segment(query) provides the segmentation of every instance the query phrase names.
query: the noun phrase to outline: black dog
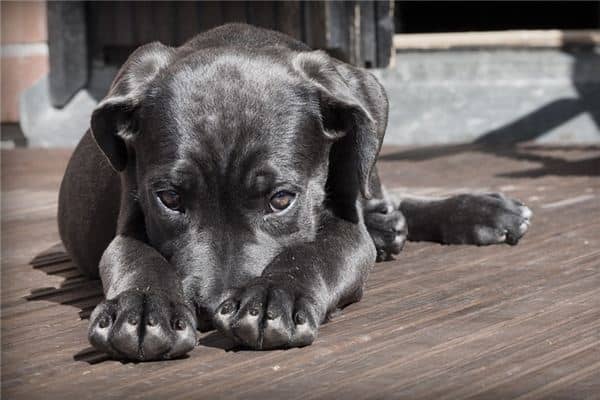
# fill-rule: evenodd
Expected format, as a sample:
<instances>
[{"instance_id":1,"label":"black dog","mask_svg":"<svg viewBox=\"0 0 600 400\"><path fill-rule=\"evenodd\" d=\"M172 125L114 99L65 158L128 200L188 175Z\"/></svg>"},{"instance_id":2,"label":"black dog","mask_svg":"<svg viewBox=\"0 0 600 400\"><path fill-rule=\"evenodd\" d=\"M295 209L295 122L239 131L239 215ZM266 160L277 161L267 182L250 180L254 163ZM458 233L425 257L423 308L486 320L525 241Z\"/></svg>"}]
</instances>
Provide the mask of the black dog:
<instances>
[{"instance_id":1,"label":"black dog","mask_svg":"<svg viewBox=\"0 0 600 400\"><path fill-rule=\"evenodd\" d=\"M176 357L189 352L196 344L196 331L216 328L242 345L258 350L309 345L331 312L359 300L369 271L375 261L400 252L405 239L433 241L448 244L515 244L528 228L531 211L520 203L497 194L469 195L435 199L402 199L395 205L385 196L374 167L387 125L388 104L384 90L370 73L334 59L282 34L237 23L209 30L176 49L153 42L136 50L118 73L106 98L99 104L92 117L90 127L71 157L60 191L59 224L61 236L74 261L87 276L101 278L106 298L91 314L89 338L94 346L119 358L149 360Z\"/></svg>"}]
</instances>

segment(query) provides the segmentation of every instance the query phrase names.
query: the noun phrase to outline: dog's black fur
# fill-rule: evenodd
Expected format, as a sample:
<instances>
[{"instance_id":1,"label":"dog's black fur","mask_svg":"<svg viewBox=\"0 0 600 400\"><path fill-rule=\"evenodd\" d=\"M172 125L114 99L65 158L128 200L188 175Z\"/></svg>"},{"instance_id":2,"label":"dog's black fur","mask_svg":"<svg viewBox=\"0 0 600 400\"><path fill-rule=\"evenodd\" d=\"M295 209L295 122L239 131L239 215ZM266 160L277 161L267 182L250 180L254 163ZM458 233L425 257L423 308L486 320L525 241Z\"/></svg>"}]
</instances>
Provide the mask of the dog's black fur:
<instances>
[{"instance_id":1,"label":"dog's black fur","mask_svg":"<svg viewBox=\"0 0 600 400\"><path fill-rule=\"evenodd\" d=\"M89 338L94 346L118 358L148 360L176 357L189 352L196 344L196 330L218 329L241 344L256 350L308 345L315 339L318 329L331 312L360 299L367 275L377 258L386 259L400 251L405 239L468 244L516 243L528 228L530 211L520 203L497 194L469 195L435 199L404 198L395 203L387 198L378 180L375 163L387 125L388 104L383 88L370 73L334 59L282 34L236 23L205 32L177 49L153 42L136 50L117 74L109 93L93 113L90 128L71 157L60 191L59 226L63 242L79 268L90 277L101 277L106 298L91 314Z\"/></svg>"}]
</instances>

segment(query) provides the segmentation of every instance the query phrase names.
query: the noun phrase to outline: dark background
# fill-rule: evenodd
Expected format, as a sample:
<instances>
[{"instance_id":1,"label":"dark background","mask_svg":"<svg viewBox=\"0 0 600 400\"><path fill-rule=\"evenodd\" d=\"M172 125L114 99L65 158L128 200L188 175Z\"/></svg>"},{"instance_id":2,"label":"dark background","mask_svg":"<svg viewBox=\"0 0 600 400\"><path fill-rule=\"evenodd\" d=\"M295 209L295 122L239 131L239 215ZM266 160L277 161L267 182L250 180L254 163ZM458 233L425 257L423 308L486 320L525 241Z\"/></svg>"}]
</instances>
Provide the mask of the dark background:
<instances>
[{"instance_id":1,"label":"dark background","mask_svg":"<svg viewBox=\"0 0 600 400\"><path fill-rule=\"evenodd\" d=\"M485 2L425 1L395 1L395 33L459 32L464 31L486 31L516 29L595 29L600 27L600 2L596 1L491 1Z\"/></svg>"}]
</instances>

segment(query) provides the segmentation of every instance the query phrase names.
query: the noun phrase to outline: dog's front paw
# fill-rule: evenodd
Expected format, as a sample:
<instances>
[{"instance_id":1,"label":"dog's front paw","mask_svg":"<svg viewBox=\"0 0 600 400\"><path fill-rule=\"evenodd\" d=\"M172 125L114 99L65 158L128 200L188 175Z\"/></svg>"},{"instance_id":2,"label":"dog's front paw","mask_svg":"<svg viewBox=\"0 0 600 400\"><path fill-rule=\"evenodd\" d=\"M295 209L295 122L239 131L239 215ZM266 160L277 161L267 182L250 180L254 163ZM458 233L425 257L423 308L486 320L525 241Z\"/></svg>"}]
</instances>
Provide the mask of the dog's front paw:
<instances>
[{"instance_id":1,"label":"dog's front paw","mask_svg":"<svg viewBox=\"0 0 600 400\"><path fill-rule=\"evenodd\" d=\"M118 359L144 361L173 358L184 355L193 349L196 344L196 323L194 315L184 304L172 301L161 295L139 291L131 290L122 293L113 299L104 301L97 306L90 317L89 336L90 343L99 350L103 351Z\"/></svg>"},{"instance_id":2,"label":"dog's front paw","mask_svg":"<svg viewBox=\"0 0 600 400\"><path fill-rule=\"evenodd\" d=\"M445 200L442 211L446 216L448 222L442 225L442 242L449 244L468 244L485 245L505 243L515 246L529 228L532 214L531 210L518 200L511 199L499 193L491 193L489 194L469 194L461 195Z\"/></svg>"},{"instance_id":3,"label":"dog's front paw","mask_svg":"<svg viewBox=\"0 0 600 400\"><path fill-rule=\"evenodd\" d=\"M306 346L312 343L316 337L321 318L315 302L284 285L278 284L265 279L259 278L249 285L241 289L236 290L234 294L220 305L214 317L215 325L219 330L243 346L255 349L268 349Z\"/></svg>"},{"instance_id":4,"label":"dog's front paw","mask_svg":"<svg viewBox=\"0 0 600 400\"><path fill-rule=\"evenodd\" d=\"M408 234L406 221L402 213L394 207L393 203L389 201L376 199L378 200L370 200L366 203L364 211L364 218L367 229L375 245L377 252L377 261L386 261L391 259L393 255L399 254L404 246Z\"/></svg>"}]
</instances>

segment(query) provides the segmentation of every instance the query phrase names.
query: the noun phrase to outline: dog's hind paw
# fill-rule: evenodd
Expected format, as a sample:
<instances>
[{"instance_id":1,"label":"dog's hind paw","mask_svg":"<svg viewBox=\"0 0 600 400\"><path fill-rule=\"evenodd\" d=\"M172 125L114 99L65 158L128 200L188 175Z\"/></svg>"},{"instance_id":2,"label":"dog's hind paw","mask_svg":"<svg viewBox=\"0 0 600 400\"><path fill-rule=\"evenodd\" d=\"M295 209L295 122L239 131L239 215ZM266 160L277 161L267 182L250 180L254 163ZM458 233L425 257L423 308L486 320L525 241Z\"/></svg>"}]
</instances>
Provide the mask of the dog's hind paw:
<instances>
[{"instance_id":1,"label":"dog's hind paw","mask_svg":"<svg viewBox=\"0 0 600 400\"><path fill-rule=\"evenodd\" d=\"M174 358L184 355L193 349L196 344L196 325L195 318L189 309L183 304L174 302L160 295L140 291L130 290L120 294L116 298L102 302L96 307L91 316L88 335L90 343L96 348L107 353L117 359L145 361Z\"/></svg>"},{"instance_id":2,"label":"dog's hind paw","mask_svg":"<svg viewBox=\"0 0 600 400\"><path fill-rule=\"evenodd\" d=\"M402 213L394 207L393 203L387 200L376 199L367 201L364 211L364 218L367 229L375 245L377 252L377 261L386 261L392 259L393 255L399 254L404 246L408 234L406 221Z\"/></svg>"}]
</instances>

